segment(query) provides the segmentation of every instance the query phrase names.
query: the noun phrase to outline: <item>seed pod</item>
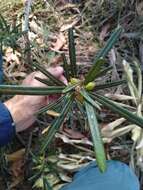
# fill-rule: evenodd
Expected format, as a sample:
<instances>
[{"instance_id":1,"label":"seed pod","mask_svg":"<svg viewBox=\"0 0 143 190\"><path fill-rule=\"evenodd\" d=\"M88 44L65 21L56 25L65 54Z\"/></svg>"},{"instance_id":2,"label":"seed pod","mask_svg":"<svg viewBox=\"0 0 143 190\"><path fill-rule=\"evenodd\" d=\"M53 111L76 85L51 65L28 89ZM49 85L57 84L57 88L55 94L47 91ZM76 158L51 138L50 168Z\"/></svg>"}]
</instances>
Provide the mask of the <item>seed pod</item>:
<instances>
[{"instance_id":1,"label":"seed pod","mask_svg":"<svg viewBox=\"0 0 143 190\"><path fill-rule=\"evenodd\" d=\"M85 89L91 91L89 90L93 90L96 84L95 82L89 82L85 87Z\"/></svg>"}]
</instances>

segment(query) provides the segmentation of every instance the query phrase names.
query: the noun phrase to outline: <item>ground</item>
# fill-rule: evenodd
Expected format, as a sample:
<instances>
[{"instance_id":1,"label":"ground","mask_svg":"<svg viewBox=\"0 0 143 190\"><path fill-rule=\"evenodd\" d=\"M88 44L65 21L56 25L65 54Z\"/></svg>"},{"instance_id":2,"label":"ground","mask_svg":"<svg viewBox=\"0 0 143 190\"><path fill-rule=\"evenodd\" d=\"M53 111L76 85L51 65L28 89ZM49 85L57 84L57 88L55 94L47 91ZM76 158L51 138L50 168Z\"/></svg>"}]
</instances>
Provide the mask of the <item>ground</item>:
<instances>
[{"instance_id":1,"label":"ground","mask_svg":"<svg viewBox=\"0 0 143 190\"><path fill-rule=\"evenodd\" d=\"M68 41L67 31L70 27L74 27L75 31L77 63L79 68L79 74L81 78L83 74L87 72L92 63L95 56L104 45L114 29L120 24L124 29L120 41L112 50L107 58L107 62L106 66L112 66L113 70L106 75L99 79L98 83L106 81L112 81L124 77L122 62L125 60L130 63L133 59L137 60L143 69L143 45L142 41L143 13L143 3L135 0L122 0L114 1L110 0L96 1L92 0L86 1L70 1L66 0L50 1L42 1L36 0L33 1L29 19L29 40L26 35L20 36L15 41L17 46L12 50L7 43L3 48L5 83L10 84L20 84L27 74L31 72L29 65L31 60L43 66L47 67L55 65L62 65L61 56L57 53L64 52L68 59ZM41 137L41 133L50 123L53 117L46 114L38 117L37 120L29 130L17 135L16 139L8 146L1 149L1 174L0 178L2 186L2 190L8 189L15 190L21 189L21 190L33 188L35 190L42 186L41 178L45 175L54 190L59 189L61 185L71 181L73 174L81 167L94 160L92 145L90 134L87 126L83 126L79 127L79 122L75 119L67 125L65 123L58 132L54 141L45 157L38 157L37 154L39 151L39 140ZM136 152L135 148L136 144L133 141L131 130L122 131L118 131L119 127L128 125L122 122L118 115L104 108L100 114L100 123L102 130L107 154L108 158L119 160L131 165L140 180L141 186L143 180L141 175L142 169L142 165L139 161L142 157L141 149ZM26 4L24 0L22 1L10 0L12 1L3 0L0 6L0 11L8 23L14 26L20 24L19 30L16 34L21 33L21 29L24 23L23 18L24 8ZM126 86L103 90L102 93L123 104L130 109L136 110L136 107L131 100L132 98ZM0 97L4 100L10 98L7 96ZM31 50L27 49L31 44ZM36 158L32 155L36 155Z\"/></svg>"}]
</instances>

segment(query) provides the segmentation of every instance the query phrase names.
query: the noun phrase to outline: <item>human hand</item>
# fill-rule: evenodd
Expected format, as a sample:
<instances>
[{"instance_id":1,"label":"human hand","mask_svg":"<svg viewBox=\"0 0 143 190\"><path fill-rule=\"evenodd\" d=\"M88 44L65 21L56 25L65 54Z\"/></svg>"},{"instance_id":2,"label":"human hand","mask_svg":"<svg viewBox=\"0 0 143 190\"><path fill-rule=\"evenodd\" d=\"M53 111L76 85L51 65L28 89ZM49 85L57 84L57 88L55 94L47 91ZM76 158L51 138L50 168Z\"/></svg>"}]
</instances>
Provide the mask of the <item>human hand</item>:
<instances>
[{"instance_id":1,"label":"human hand","mask_svg":"<svg viewBox=\"0 0 143 190\"><path fill-rule=\"evenodd\" d=\"M16 132L19 132L24 130L31 126L34 122L35 122L36 118L34 114L41 108L46 105L51 101L51 97L49 96L37 96L21 95L17 95L15 96L3 104L5 104L6 105L10 112L15 123L16 127ZM22 84L22 85L26 86L39 87L44 87L47 86L34 78L37 77L44 79L46 76L40 72L33 72L25 78ZM57 67L52 67L47 70L57 78L62 81L66 84L67 82L64 76L63 75L63 68L59 66L55 66Z\"/></svg>"}]
</instances>

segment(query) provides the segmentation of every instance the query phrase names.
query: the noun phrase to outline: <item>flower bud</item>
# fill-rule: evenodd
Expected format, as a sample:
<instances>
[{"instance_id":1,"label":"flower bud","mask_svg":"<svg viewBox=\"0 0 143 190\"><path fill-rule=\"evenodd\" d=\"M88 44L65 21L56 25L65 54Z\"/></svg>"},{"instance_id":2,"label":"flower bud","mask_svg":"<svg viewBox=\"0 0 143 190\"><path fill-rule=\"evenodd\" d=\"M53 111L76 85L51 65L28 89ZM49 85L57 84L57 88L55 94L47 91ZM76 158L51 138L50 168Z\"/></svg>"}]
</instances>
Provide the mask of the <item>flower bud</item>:
<instances>
[{"instance_id":1,"label":"flower bud","mask_svg":"<svg viewBox=\"0 0 143 190\"><path fill-rule=\"evenodd\" d=\"M85 87L86 90L90 90L89 91L94 89L96 83L94 82L89 82Z\"/></svg>"}]
</instances>

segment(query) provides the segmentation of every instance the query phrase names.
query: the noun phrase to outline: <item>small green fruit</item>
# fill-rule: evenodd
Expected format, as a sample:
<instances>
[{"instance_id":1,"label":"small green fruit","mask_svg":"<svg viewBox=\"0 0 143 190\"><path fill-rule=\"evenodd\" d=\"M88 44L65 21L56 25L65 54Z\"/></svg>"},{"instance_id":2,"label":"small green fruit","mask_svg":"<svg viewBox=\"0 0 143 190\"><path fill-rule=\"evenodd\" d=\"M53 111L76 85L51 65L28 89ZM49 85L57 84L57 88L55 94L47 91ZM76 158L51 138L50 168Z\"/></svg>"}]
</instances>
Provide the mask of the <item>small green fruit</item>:
<instances>
[{"instance_id":1,"label":"small green fruit","mask_svg":"<svg viewBox=\"0 0 143 190\"><path fill-rule=\"evenodd\" d=\"M80 80L76 78L71 78L70 83L74 85L75 84L79 83Z\"/></svg>"},{"instance_id":2,"label":"small green fruit","mask_svg":"<svg viewBox=\"0 0 143 190\"><path fill-rule=\"evenodd\" d=\"M89 90L93 90L96 84L95 82L89 82L85 87L85 89L91 91Z\"/></svg>"}]
</instances>

